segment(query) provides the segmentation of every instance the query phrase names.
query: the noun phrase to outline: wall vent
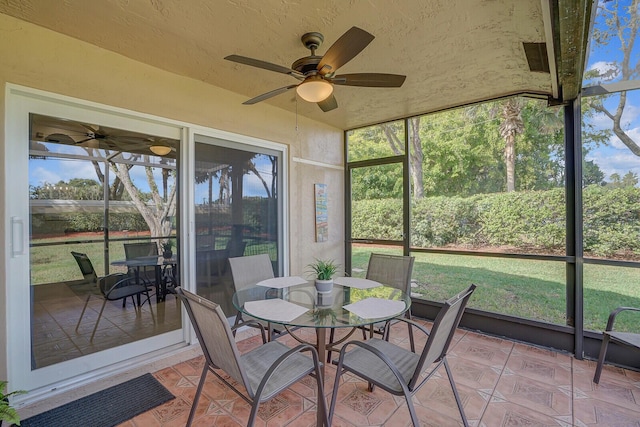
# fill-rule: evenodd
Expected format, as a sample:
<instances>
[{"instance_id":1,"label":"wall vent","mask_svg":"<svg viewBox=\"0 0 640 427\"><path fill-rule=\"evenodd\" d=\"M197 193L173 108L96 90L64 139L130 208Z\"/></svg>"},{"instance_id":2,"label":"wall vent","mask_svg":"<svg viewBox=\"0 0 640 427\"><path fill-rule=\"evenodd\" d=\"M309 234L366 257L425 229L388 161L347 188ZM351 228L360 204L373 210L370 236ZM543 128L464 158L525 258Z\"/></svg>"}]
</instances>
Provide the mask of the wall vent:
<instances>
[{"instance_id":1,"label":"wall vent","mask_svg":"<svg viewBox=\"0 0 640 427\"><path fill-rule=\"evenodd\" d=\"M524 51L529 65L530 71L535 72L543 72L548 73L550 72L547 51L546 47L546 43L529 43L523 42Z\"/></svg>"}]
</instances>

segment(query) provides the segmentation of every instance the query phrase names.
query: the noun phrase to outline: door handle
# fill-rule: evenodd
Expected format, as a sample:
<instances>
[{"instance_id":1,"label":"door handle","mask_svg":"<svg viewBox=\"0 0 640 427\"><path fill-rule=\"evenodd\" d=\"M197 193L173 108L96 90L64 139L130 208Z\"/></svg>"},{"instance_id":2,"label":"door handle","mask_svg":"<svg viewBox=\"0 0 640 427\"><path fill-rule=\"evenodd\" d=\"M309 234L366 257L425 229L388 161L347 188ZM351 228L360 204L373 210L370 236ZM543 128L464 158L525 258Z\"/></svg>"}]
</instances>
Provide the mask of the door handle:
<instances>
[{"instance_id":1,"label":"door handle","mask_svg":"<svg viewBox=\"0 0 640 427\"><path fill-rule=\"evenodd\" d=\"M11 217L11 256L16 257L21 255L25 255L24 234L24 222L22 218L15 216Z\"/></svg>"}]
</instances>

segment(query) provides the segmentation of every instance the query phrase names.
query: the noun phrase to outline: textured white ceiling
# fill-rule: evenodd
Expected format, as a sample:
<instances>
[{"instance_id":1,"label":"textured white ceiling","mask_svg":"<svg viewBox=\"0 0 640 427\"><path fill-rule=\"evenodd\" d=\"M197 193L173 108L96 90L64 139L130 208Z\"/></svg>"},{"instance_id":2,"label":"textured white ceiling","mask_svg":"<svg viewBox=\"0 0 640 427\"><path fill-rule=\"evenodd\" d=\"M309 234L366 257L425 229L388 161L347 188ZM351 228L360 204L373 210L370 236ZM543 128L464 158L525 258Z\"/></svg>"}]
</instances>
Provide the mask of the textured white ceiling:
<instances>
[{"instance_id":1,"label":"textured white ceiling","mask_svg":"<svg viewBox=\"0 0 640 427\"><path fill-rule=\"evenodd\" d=\"M268 91L298 82L293 77L226 61L224 57L230 54L242 55L289 67L297 59L310 54L300 41L301 34L313 31L323 33L325 41L316 54L322 55L335 40L352 26L360 27L376 37L363 52L339 70L338 74L364 72L404 74L407 78L402 88L371 88L336 86L334 93L340 107L325 114L314 104L298 100L298 113L339 128L346 129L513 93L525 92L552 94L551 74L529 71L522 42L546 42L540 0L225 0L0 0L0 12L19 18L121 54L127 57L245 95L248 99ZM266 103L292 111L296 110L295 91L290 91L247 108L261 108Z\"/></svg>"}]
</instances>

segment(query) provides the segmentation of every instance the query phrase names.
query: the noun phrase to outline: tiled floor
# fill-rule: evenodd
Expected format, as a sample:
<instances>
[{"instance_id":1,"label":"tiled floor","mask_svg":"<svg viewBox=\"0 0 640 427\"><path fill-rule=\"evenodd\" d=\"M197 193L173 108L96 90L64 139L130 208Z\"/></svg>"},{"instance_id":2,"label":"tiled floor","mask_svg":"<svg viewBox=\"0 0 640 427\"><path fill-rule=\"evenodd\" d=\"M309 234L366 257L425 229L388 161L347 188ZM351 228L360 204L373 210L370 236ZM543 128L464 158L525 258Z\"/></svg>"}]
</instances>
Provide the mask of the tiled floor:
<instances>
[{"instance_id":1,"label":"tiled floor","mask_svg":"<svg viewBox=\"0 0 640 427\"><path fill-rule=\"evenodd\" d=\"M592 383L595 362L576 360L571 356L459 329L451 346L448 359L471 426L501 427L520 426L640 426L640 373L606 366L599 386ZM410 426L411 422L405 401L378 389L371 393L366 390L366 383L354 377L343 376L333 426ZM155 372L154 376L174 394L177 398L122 424L127 427L184 426L188 415L204 361L201 356ZM315 426L316 409L315 380L308 378L261 407L256 426ZM245 426L251 408L247 403L209 374L197 411L194 426ZM416 410L423 426L457 426L462 424L444 369L439 372L413 397ZM261 343L257 337L246 334L238 337L239 350L246 351ZM334 366L326 366L325 397L330 402L335 372ZM399 344L408 345L405 328L393 330L392 337ZM278 340L293 346L296 342L286 334Z\"/></svg>"},{"instance_id":2,"label":"tiled floor","mask_svg":"<svg viewBox=\"0 0 640 427\"><path fill-rule=\"evenodd\" d=\"M33 290L32 332L33 357L31 366L35 369L51 365L167 332L181 328L181 306L174 296L169 295L165 302L156 302L155 296L151 296L151 309L149 304L143 304L141 313L137 312L129 299L124 308L121 300L108 302L101 317L93 341L90 338L103 302L102 296L95 296L96 288L95 284L70 283L63 282L36 286ZM92 294L81 320L80 318L88 294Z\"/></svg>"}]
</instances>

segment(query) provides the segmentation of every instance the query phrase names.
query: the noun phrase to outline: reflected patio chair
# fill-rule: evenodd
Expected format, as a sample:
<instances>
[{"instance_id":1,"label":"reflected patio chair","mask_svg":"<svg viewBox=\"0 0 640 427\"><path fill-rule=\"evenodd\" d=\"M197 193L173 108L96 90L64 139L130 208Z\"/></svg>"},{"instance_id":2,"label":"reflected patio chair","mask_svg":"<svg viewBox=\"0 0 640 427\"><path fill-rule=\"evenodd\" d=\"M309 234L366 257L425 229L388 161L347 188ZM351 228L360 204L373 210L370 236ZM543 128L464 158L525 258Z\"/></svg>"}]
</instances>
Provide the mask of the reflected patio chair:
<instances>
[{"instance_id":1,"label":"reflected patio chair","mask_svg":"<svg viewBox=\"0 0 640 427\"><path fill-rule=\"evenodd\" d=\"M94 336L102 316L107 301L114 301L123 300L123 307L128 297L131 297L132 302L139 315L142 312L141 307L144 302L148 302L154 324L155 320L150 300L149 289L145 286L136 284L133 278L121 273L116 273L101 277L98 277L90 260L86 254L77 252L71 252L79 267L85 279L97 285L98 295L104 300L89 341L93 341ZM78 330L92 294L90 292L87 297L77 324L75 330ZM141 302L140 295L147 297ZM137 297L137 304L134 298Z\"/></svg>"},{"instance_id":2,"label":"reflected patio chair","mask_svg":"<svg viewBox=\"0 0 640 427\"><path fill-rule=\"evenodd\" d=\"M640 308L628 307L619 307L610 313L605 331L603 333L603 337L600 351L593 382L597 384L599 383L609 342L612 342L640 349L640 333L616 331L614 331L614 323L619 313L626 311L633 311L640 312Z\"/></svg>"},{"instance_id":3,"label":"reflected patio chair","mask_svg":"<svg viewBox=\"0 0 640 427\"><path fill-rule=\"evenodd\" d=\"M229 263L235 291L239 291L253 286L263 280L274 278L273 267L270 258L268 254L261 254L243 257L233 257L228 259ZM242 312L238 310L236 314L236 318L234 326L240 322L245 320ZM271 323L267 323L268 340L271 341L272 333ZM263 324L265 323L259 320L259 323ZM257 319L248 318L255 321ZM268 290L265 287L265 292Z\"/></svg>"},{"instance_id":4,"label":"reflected patio chair","mask_svg":"<svg viewBox=\"0 0 640 427\"><path fill-rule=\"evenodd\" d=\"M158 247L155 242L142 242L140 243L127 243L123 244L125 253L125 259L130 260L137 258L159 256ZM140 278L147 286L155 285L156 276L155 267L149 266L144 266L140 267L136 267ZM131 271L130 274L135 276L135 271ZM134 268L129 270L135 270Z\"/></svg>"},{"instance_id":5,"label":"reflected patio chair","mask_svg":"<svg viewBox=\"0 0 640 427\"><path fill-rule=\"evenodd\" d=\"M421 353L417 353L388 342L388 325L382 339L374 338L364 341L349 341L342 347L338 360L333 362L337 367L329 415L330 423L334 414L340 383L340 377L348 371L368 381L370 392L375 385L394 395L405 397L414 427L420 425L411 398L437 371L440 366L444 365L463 422L466 427L468 423L446 358L447 352L468 301L477 286L471 285L468 289L445 301L434 322L430 332L412 320L404 318L397 318L390 321L405 322L429 336ZM428 369L432 369L427 375L422 377Z\"/></svg>"},{"instance_id":6,"label":"reflected patio chair","mask_svg":"<svg viewBox=\"0 0 640 427\"><path fill-rule=\"evenodd\" d=\"M253 426L261 403L270 400L295 383L310 375L315 376L317 383L318 415L318 425L328 425L326 404L321 373L321 366L316 349L307 343L291 348L277 341L266 342L265 331L258 325L262 333L263 345L241 355L237 348L232 330L246 324L241 323L231 328L224 313L219 305L179 287L176 291L188 314L205 357L205 363L186 426L190 426L196 412L198 403L208 372L212 373L221 381L251 405L251 411L247 425ZM222 370L231 377L230 381L215 370ZM301 353L307 351L311 352L311 358ZM236 386L244 387L246 393L241 392Z\"/></svg>"}]
</instances>

